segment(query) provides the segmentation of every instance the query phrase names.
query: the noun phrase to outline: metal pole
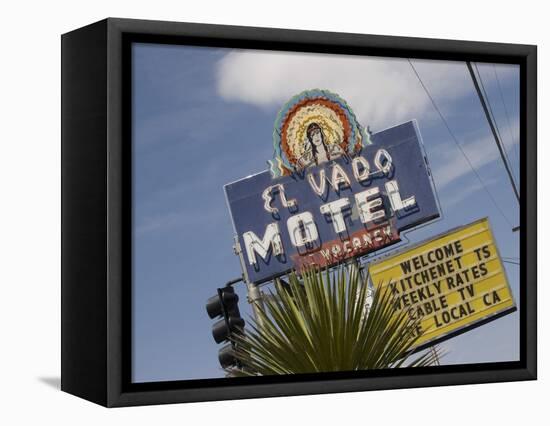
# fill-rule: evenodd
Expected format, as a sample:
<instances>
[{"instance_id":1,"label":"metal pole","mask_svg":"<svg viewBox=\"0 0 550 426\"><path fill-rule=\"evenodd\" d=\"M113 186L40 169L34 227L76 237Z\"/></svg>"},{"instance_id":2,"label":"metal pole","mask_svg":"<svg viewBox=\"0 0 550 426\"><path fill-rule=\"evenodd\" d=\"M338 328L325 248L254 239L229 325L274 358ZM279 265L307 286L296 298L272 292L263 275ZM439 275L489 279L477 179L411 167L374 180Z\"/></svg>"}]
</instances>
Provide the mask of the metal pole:
<instances>
[{"instance_id":1,"label":"metal pole","mask_svg":"<svg viewBox=\"0 0 550 426\"><path fill-rule=\"evenodd\" d=\"M233 246L235 254L239 256L243 276L243 280L247 287L247 297L248 301L252 306L254 318L259 328L262 329L264 324L262 319L261 312L264 308L262 296L261 292L258 285L249 281L248 275L246 271L246 267L242 249L237 236L235 236L234 239L234 246Z\"/></svg>"},{"instance_id":2,"label":"metal pole","mask_svg":"<svg viewBox=\"0 0 550 426\"><path fill-rule=\"evenodd\" d=\"M260 290L258 286L253 283L247 282L248 296L248 300L250 304L252 304L253 311L255 320L259 328L259 329L263 329L264 323L261 314L264 308L262 295Z\"/></svg>"},{"instance_id":3,"label":"metal pole","mask_svg":"<svg viewBox=\"0 0 550 426\"><path fill-rule=\"evenodd\" d=\"M468 70L481 103L484 112L494 138L501 157L513 189L515 195L519 203L520 200L520 196L514 180L512 174L511 170L506 158L502 144L499 138L484 98L482 94L475 74L472 67L471 62L466 62Z\"/></svg>"}]
</instances>

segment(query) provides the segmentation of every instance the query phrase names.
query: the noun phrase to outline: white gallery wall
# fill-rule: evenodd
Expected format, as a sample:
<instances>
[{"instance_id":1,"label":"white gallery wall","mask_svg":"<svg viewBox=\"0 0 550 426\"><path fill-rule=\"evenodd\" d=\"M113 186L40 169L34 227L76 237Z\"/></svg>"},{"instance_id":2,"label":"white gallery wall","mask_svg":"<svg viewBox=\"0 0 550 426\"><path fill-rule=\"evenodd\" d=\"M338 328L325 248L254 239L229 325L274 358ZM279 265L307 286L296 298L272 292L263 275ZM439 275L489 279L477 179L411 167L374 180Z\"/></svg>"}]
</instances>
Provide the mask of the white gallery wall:
<instances>
[{"instance_id":1,"label":"white gallery wall","mask_svg":"<svg viewBox=\"0 0 550 426\"><path fill-rule=\"evenodd\" d=\"M482 425L541 424L546 417L550 381L547 363L549 345L547 328L550 309L550 271L545 266L550 251L545 244L550 235L548 221L550 197L545 196L545 189L550 183L550 135L546 121L550 114L548 79L550 74L548 16L542 2L414 1L399 0L380 2L342 0L334 1L196 1L114 1L97 0L88 2L50 1L2 2L0 86L0 201L0 332L0 423L7 425L32 424L103 425L188 424L283 425L410 424ZM116 409L108 410L59 391L60 359L60 34L109 16L255 26L534 44L539 46L539 381L529 382L374 392Z\"/></svg>"}]
</instances>

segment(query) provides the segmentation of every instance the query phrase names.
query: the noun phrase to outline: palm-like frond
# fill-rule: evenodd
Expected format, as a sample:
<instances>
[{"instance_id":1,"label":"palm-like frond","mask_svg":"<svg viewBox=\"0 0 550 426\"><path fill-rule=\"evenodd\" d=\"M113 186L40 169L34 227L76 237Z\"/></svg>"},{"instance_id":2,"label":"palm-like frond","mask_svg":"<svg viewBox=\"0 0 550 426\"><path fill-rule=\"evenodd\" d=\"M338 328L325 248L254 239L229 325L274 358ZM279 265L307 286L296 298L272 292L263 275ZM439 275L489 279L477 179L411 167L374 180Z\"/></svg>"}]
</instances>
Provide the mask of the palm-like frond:
<instances>
[{"instance_id":1,"label":"palm-like frond","mask_svg":"<svg viewBox=\"0 0 550 426\"><path fill-rule=\"evenodd\" d=\"M366 308L369 296L367 281L362 279L357 271L341 268L334 272L306 271L300 279L294 274L289 275L289 287L276 282L275 291L265 302L265 308L260 311L260 321L249 321L246 334L234 337L235 353L243 368L230 370L232 375L265 375L379 369L403 366L410 357L412 348L419 336L412 334L419 320L414 320L405 312L395 313L392 295L388 292L374 292L368 313ZM432 352L418 357L406 366L418 366L434 364L438 352Z\"/></svg>"}]
</instances>

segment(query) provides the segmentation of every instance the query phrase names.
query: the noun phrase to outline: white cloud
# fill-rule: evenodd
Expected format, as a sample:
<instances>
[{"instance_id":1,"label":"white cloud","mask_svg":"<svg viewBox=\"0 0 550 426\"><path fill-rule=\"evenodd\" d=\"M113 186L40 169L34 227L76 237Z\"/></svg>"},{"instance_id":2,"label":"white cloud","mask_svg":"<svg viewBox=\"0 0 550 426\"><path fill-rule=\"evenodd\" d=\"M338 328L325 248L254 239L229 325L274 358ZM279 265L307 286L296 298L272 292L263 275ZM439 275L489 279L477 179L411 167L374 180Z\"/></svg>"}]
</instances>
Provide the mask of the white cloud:
<instances>
[{"instance_id":1,"label":"white cloud","mask_svg":"<svg viewBox=\"0 0 550 426\"><path fill-rule=\"evenodd\" d=\"M446 198L442 198L442 202L443 202L446 209L450 209L450 208L460 204L471 195L479 191L483 190L483 186L480 181L476 181L470 184L461 186L460 188L454 191L445 194L448 194ZM500 181L497 177L492 177L483 181L486 188L487 187L499 183Z\"/></svg>"},{"instance_id":2,"label":"white cloud","mask_svg":"<svg viewBox=\"0 0 550 426\"><path fill-rule=\"evenodd\" d=\"M439 190L453 183L462 177L473 172L466 160L457 148L441 150L437 155L436 167L432 171ZM495 160L499 155L493 139L486 137L461 145L472 165L478 172L485 166Z\"/></svg>"},{"instance_id":3,"label":"white cloud","mask_svg":"<svg viewBox=\"0 0 550 426\"><path fill-rule=\"evenodd\" d=\"M460 151L450 142L444 145L440 145L438 149L433 150L430 163L436 165L432 170L436 186L439 193L448 195L441 199L447 209L458 204L474 193L483 190L483 186L488 187L502 182L503 175L496 176L494 167L486 171L490 165L496 161L501 161L499 153L492 135L479 138L474 138L469 142L465 143L460 140L461 146L472 165L481 177L483 184L473 176L472 169ZM512 149L517 147L517 138L512 146L507 147L509 157ZM516 121L511 126L518 130ZM451 186L451 191L441 191ZM470 176L469 180L463 180L466 176ZM449 144L453 145L452 149L448 149Z\"/></svg>"},{"instance_id":4,"label":"white cloud","mask_svg":"<svg viewBox=\"0 0 550 426\"><path fill-rule=\"evenodd\" d=\"M349 103L363 125L370 125L374 131L394 124L433 113L433 108L407 61L403 59L364 57L357 56L235 50L220 60L217 71L218 94L227 100L244 102L263 107L279 107L292 96L306 89L318 88L327 89L339 94ZM425 61L415 60L414 63L424 81L429 83L430 93L440 102L455 99L471 90L472 86L464 63L445 61Z\"/></svg>"},{"instance_id":5,"label":"white cloud","mask_svg":"<svg viewBox=\"0 0 550 426\"><path fill-rule=\"evenodd\" d=\"M279 108L292 96L306 89L319 88L328 89L341 95L350 105L361 123L375 131L412 119L437 118L435 110L406 59L299 53L234 50L220 60L217 69L217 87L219 95L228 101L244 102L263 108ZM413 63L432 96L446 117L453 112L454 104L465 96L474 93L473 84L464 62L425 60L414 59ZM446 144L436 144L430 155L431 165L438 165L432 170L439 190L456 182L471 172L471 168L450 139ZM480 171L499 156L492 137L481 138L475 134L469 142L460 141L461 145L475 168ZM501 84L510 78L517 77L518 68L514 66L496 66ZM493 66L479 64L487 89L495 83ZM464 197L480 189L475 184L464 189ZM512 134L518 135L518 119L512 119ZM503 137L508 150L511 146L507 133ZM514 136L514 144L518 142L519 138Z\"/></svg>"},{"instance_id":6,"label":"white cloud","mask_svg":"<svg viewBox=\"0 0 550 426\"><path fill-rule=\"evenodd\" d=\"M430 162L432 165L432 170L438 189L441 189L454 183L464 176L468 174L472 173L472 169L462 154L452 141L448 143L440 145L430 153ZM459 141L460 145L470 162L477 172L483 175L483 169L492 162L501 158L492 135L488 134L483 137L472 137L470 142ZM512 157L514 149L517 149L519 138L519 125L517 119L511 123L514 136L513 146L510 140L504 145L510 159L517 161L517 158ZM513 168L516 163L512 163ZM472 188L472 193L476 188ZM448 146L452 146L451 150Z\"/></svg>"}]
</instances>

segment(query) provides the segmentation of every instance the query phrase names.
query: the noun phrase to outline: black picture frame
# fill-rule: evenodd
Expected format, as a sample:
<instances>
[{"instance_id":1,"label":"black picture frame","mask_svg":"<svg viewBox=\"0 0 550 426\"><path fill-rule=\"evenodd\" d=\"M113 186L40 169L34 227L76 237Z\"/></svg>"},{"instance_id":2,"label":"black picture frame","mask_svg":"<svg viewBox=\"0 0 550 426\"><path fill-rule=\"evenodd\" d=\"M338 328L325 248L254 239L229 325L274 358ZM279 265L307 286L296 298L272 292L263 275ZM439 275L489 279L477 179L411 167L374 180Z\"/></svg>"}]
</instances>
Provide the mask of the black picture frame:
<instances>
[{"instance_id":1,"label":"black picture frame","mask_svg":"<svg viewBox=\"0 0 550 426\"><path fill-rule=\"evenodd\" d=\"M536 199L537 135L537 46L525 45L273 29L110 18L62 35L62 373L61 390L109 407L199 401L450 385L536 379L537 317L537 203ZM518 64L520 68L520 157L521 161L520 254L520 361L405 369L281 376L142 383L130 382L131 205L130 62L129 47L132 42L144 42L257 49L349 54Z\"/></svg>"}]
</instances>

